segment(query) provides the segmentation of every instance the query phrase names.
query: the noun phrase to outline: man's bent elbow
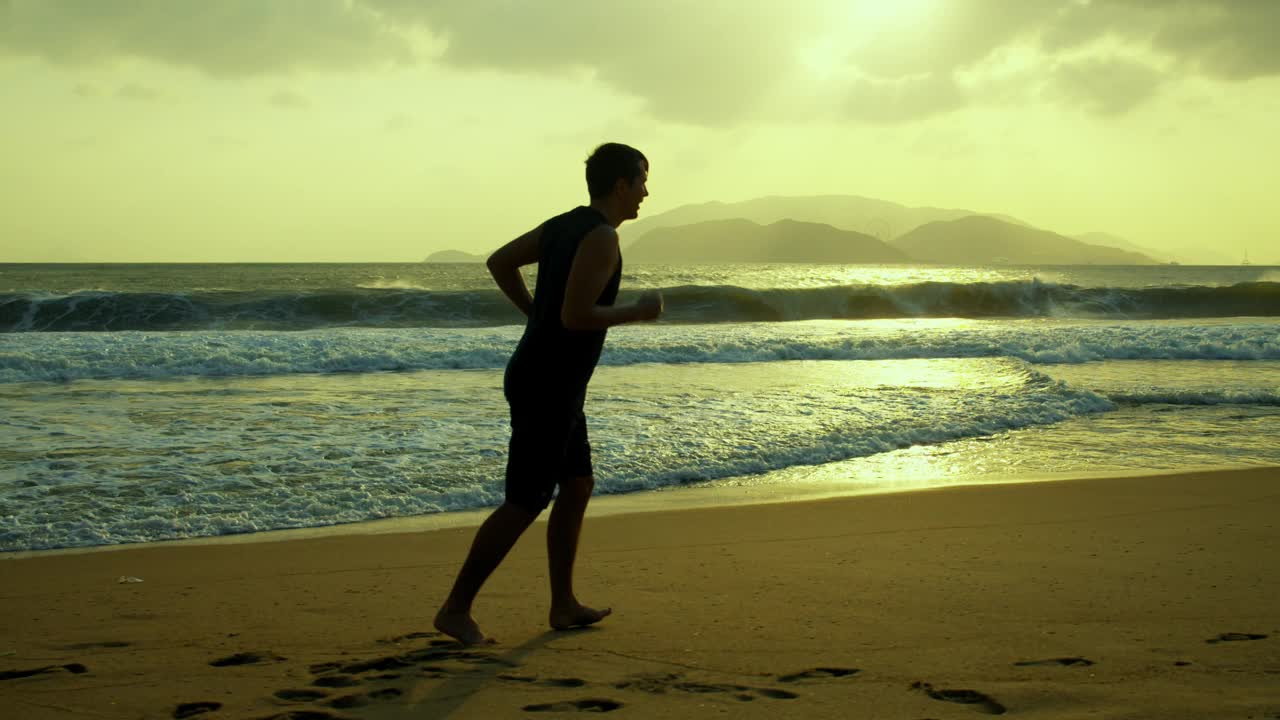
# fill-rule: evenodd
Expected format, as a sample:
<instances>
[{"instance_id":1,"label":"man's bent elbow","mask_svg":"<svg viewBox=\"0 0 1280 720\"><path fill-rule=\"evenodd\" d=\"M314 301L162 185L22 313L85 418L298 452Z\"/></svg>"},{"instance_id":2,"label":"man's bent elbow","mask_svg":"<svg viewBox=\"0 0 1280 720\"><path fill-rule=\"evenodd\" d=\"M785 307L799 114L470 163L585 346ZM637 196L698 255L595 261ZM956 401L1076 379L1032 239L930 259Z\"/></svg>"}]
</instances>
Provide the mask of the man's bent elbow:
<instances>
[{"instance_id":1,"label":"man's bent elbow","mask_svg":"<svg viewBox=\"0 0 1280 720\"><path fill-rule=\"evenodd\" d=\"M594 329L590 313L567 311L569 310L562 310L560 319L563 327L568 330L577 331L582 331Z\"/></svg>"},{"instance_id":2,"label":"man's bent elbow","mask_svg":"<svg viewBox=\"0 0 1280 720\"><path fill-rule=\"evenodd\" d=\"M499 280L503 275L508 275L512 272L518 272L518 267L512 266L506 259L502 257L500 251L497 251L486 260L486 266L490 274L495 280Z\"/></svg>"}]
</instances>

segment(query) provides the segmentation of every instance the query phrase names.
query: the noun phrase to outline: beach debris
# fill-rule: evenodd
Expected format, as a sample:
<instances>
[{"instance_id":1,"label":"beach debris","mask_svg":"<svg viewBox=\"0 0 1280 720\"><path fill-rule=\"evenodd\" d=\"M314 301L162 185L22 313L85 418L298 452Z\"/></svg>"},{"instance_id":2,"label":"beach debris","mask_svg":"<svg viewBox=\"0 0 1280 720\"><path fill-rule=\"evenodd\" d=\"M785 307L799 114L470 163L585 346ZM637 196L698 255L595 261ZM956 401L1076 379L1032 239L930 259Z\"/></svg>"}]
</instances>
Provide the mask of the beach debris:
<instances>
[{"instance_id":1,"label":"beach debris","mask_svg":"<svg viewBox=\"0 0 1280 720\"><path fill-rule=\"evenodd\" d=\"M144 582L142 578L137 577L133 576L120 576L117 580L117 584L129 584L140 583Z\"/></svg>"}]
</instances>

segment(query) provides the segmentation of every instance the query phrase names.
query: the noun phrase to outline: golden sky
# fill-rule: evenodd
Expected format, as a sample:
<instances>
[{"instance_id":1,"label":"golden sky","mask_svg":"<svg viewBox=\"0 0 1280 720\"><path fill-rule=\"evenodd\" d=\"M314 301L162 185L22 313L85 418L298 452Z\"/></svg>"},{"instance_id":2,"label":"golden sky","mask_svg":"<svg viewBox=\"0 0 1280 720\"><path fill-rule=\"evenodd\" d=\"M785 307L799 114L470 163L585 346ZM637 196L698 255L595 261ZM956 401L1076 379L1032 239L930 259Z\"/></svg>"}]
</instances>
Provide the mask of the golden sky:
<instances>
[{"instance_id":1,"label":"golden sky","mask_svg":"<svg viewBox=\"0 0 1280 720\"><path fill-rule=\"evenodd\" d=\"M639 3L564 0L0 0L0 261L415 261L438 249L486 251L586 198L582 159L600 141L623 141L641 148L653 163L644 215L708 200L736 201L764 195L853 194L904 203L1008 214L1058 233L1106 231L1189 261L1280 261L1276 119L1280 117L1280 3L1267 0L657 0Z\"/></svg>"}]
</instances>

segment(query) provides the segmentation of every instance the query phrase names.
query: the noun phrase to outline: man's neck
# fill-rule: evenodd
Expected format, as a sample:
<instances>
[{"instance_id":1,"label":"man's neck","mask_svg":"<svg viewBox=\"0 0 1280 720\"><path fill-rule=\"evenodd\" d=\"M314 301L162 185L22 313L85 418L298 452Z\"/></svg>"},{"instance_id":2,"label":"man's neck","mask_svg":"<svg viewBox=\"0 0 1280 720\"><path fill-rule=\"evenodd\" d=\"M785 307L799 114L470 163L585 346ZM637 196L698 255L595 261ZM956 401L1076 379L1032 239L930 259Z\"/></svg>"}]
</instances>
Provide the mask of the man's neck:
<instances>
[{"instance_id":1,"label":"man's neck","mask_svg":"<svg viewBox=\"0 0 1280 720\"><path fill-rule=\"evenodd\" d=\"M589 206L598 211L605 217L607 222L615 228L619 227L626 219L619 210L606 200L593 200Z\"/></svg>"}]
</instances>

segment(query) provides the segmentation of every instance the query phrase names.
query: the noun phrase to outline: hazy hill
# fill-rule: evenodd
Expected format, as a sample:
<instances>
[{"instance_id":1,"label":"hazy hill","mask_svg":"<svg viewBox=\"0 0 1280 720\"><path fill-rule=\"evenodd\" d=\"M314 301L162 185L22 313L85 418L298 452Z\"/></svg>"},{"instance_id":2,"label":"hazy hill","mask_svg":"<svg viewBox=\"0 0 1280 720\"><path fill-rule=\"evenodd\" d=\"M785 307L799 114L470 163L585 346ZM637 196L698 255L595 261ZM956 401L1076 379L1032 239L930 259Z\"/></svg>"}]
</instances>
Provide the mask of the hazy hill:
<instances>
[{"instance_id":1,"label":"hazy hill","mask_svg":"<svg viewBox=\"0 0 1280 720\"><path fill-rule=\"evenodd\" d=\"M1162 262L1174 259L1166 253L1143 246L1121 237L1108 233L1095 231L1074 235L1073 238L1088 244L1115 248L1145 255Z\"/></svg>"},{"instance_id":2,"label":"hazy hill","mask_svg":"<svg viewBox=\"0 0 1280 720\"><path fill-rule=\"evenodd\" d=\"M772 196L731 203L713 202L683 206L624 225L620 230L624 245L636 241L654 228L694 224L712 220L743 219L764 225L787 219L826 224L840 229L856 231L887 241L921 225L934 221L955 219L975 214L971 210L924 207L910 207L887 201L850 195L789 197ZM1010 223L1025 224L1014 218L996 215Z\"/></svg>"},{"instance_id":3,"label":"hazy hill","mask_svg":"<svg viewBox=\"0 0 1280 720\"><path fill-rule=\"evenodd\" d=\"M624 251L627 262L682 263L727 263L750 262L800 263L898 263L911 261L904 253L869 235L839 229L826 224L781 220L764 226L742 218L700 222L681 226L654 228L642 235Z\"/></svg>"},{"instance_id":4,"label":"hazy hill","mask_svg":"<svg viewBox=\"0 0 1280 720\"><path fill-rule=\"evenodd\" d=\"M456 250L443 250L431 254L423 261L429 263L473 263L484 262L488 259L486 255L476 255Z\"/></svg>"},{"instance_id":5,"label":"hazy hill","mask_svg":"<svg viewBox=\"0 0 1280 720\"><path fill-rule=\"evenodd\" d=\"M947 264L983 264L1004 262L1016 264L1156 264L1155 260L1141 253L1094 245L1051 232L1014 224L996 218L976 215L949 221L932 222L917 228L896 239L892 244L920 261Z\"/></svg>"}]
</instances>

